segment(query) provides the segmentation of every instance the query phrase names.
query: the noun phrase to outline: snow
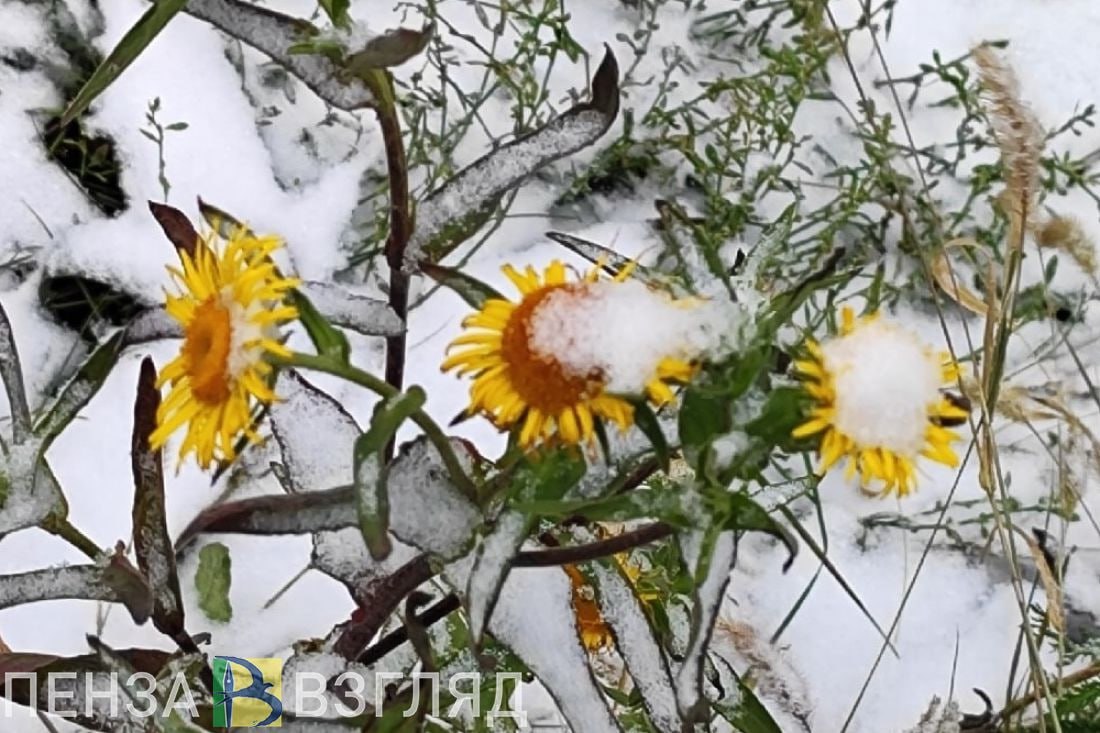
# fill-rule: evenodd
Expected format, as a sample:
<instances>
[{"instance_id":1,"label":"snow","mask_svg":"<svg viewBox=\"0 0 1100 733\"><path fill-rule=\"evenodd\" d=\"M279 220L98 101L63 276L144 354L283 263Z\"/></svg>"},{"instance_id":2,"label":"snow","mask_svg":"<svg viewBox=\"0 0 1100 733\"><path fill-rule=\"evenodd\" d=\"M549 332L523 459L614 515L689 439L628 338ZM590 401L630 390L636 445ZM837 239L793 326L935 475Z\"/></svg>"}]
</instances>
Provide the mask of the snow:
<instances>
[{"instance_id":1,"label":"snow","mask_svg":"<svg viewBox=\"0 0 1100 733\"><path fill-rule=\"evenodd\" d=\"M665 357L688 361L706 356L721 357L729 353L739 340L739 323L744 319L736 305L718 300L696 302L677 300L636 280L620 282L606 281L556 289L543 299L531 314L529 344L532 352L557 361L568 376L586 377L594 373L603 375L607 391L638 394L656 374L659 362ZM645 328L631 327L644 322Z\"/></svg>"},{"instance_id":2,"label":"snow","mask_svg":"<svg viewBox=\"0 0 1100 733\"><path fill-rule=\"evenodd\" d=\"M920 342L916 335L881 317L869 323L858 324L851 333L834 338L821 345L826 371L832 376L835 387L835 428L861 446L881 446L903 455L916 456L924 446L930 408L941 399L939 389L943 384L941 360L937 351Z\"/></svg>"},{"instance_id":3,"label":"snow","mask_svg":"<svg viewBox=\"0 0 1100 733\"><path fill-rule=\"evenodd\" d=\"M317 310L335 325L351 329L363 334L381 336L393 336L404 332L405 327L400 318L387 303L360 295L340 286L329 283L313 282L305 282L301 287L302 292L308 297Z\"/></svg>"},{"instance_id":4,"label":"snow","mask_svg":"<svg viewBox=\"0 0 1100 733\"><path fill-rule=\"evenodd\" d=\"M608 732L617 733L619 729L591 673L584 648L580 645L573 619L570 581L560 568L530 569L524 568L510 574L501 591L500 598L489 623L489 630L502 643L512 649L545 686L558 703L563 716L573 729L594 733Z\"/></svg>"},{"instance_id":5,"label":"snow","mask_svg":"<svg viewBox=\"0 0 1100 733\"><path fill-rule=\"evenodd\" d=\"M598 592L599 607L604 619L613 630L617 649L622 654L634 685L640 693L654 725L662 733L677 733L684 728L678 709L668 662L657 642L642 608L629 583L619 572L603 563L592 564L591 570Z\"/></svg>"},{"instance_id":6,"label":"snow","mask_svg":"<svg viewBox=\"0 0 1100 733\"><path fill-rule=\"evenodd\" d=\"M387 473L387 487L390 506L390 531L402 541L445 560L455 560L469 548L481 519L481 513L475 505L460 493L450 481L437 450L427 439L420 439L405 448ZM456 453L460 458L468 455L465 447L460 441L451 441ZM464 469L469 470L469 461L464 461Z\"/></svg>"},{"instance_id":7,"label":"snow","mask_svg":"<svg viewBox=\"0 0 1100 733\"><path fill-rule=\"evenodd\" d=\"M502 593L501 588L509 572L509 561L526 537L530 524L529 517L517 511L508 511L497 518L496 525L483 539L474 554L476 558L466 580L454 584L466 590L466 601L469 617L470 632L473 639L479 640L485 630L488 617Z\"/></svg>"}]
</instances>

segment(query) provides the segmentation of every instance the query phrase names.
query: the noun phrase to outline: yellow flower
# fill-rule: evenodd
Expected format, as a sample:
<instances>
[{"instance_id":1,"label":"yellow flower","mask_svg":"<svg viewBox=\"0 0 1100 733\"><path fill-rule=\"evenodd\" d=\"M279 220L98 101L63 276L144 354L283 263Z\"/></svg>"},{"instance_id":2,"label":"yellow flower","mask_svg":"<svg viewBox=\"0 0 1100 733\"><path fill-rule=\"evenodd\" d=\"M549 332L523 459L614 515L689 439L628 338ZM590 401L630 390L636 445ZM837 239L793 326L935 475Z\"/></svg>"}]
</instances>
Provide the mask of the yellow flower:
<instances>
[{"instance_id":1,"label":"yellow flower","mask_svg":"<svg viewBox=\"0 0 1100 733\"><path fill-rule=\"evenodd\" d=\"M613 635L603 616L593 595L594 591L587 583L580 571L573 565L562 566L571 581L571 598L577 627L581 641L586 650L593 653L609 647L613 644Z\"/></svg>"},{"instance_id":2,"label":"yellow flower","mask_svg":"<svg viewBox=\"0 0 1100 733\"><path fill-rule=\"evenodd\" d=\"M243 227L237 227L223 246L213 231L200 238L192 256L180 249L181 268L167 268L181 289L181 295L167 295L166 310L183 327L184 339L179 355L162 369L157 384L172 386L157 412L157 426L150 438L153 449L161 448L178 428L188 425L179 453L181 463L192 452L203 469L220 460L232 460L235 455L234 442L243 434L255 443L261 440L252 427L252 407L258 403L270 403L277 398L271 388L272 367L265 359L268 355L289 356L290 352L281 342L279 325L297 317L297 310L285 300L298 281L280 276L269 255L282 245L276 236L257 237Z\"/></svg>"},{"instance_id":3,"label":"yellow flower","mask_svg":"<svg viewBox=\"0 0 1100 733\"><path fill-rule=\"evenodd\" d=\"M458 375L473 374L468 413L483 412L501 429L522 423L518 441L525 449L555 434L568 445L593 440L595 420L610 420L625 430L633 423L633 405L609 391L607 371L595 365L578 369L576 355L580 349L601 349L601 344L575 344L570 353L549 353L533 345L540 307L550 302L582 313L605 294L606 287L628 287L629 268L622 271L611 281L598 282L598 269L594 269L581 281L568 282L564 264L555 260L546 269L542 277L530 266L522 273L507 265L502 270L522 294L518 303L500 299L488 299L479 312L462 321L468 332L454 340L449 348L466 347L443 361L443 371L457 369ZM696 370L686 359L668 356L658 359L644 384L644 390L653 404L660 406L675 398L668 382L686 382ZM606 323L599 326L609 329L637 329L639 324ZM668 303L678 308L680 302L669 299Z\"/></svg>"},{"instance_id":4,"label":"yellow flower","mask_svg":"<svg viewBox=\"0 0 1100 733\"><path fill-rule=\"evenodd\" d=\"M571 597L577 629L582 643L588 652L595 653L612 646L614 642L612 631L603 616L595 599L594 591L574 564L562 565L571 582ZM617 553L613 557L633 588L636 596L644 608L660 596L654 590L640 590L638 585L642 572L641 568L629 559L627 553Z\"/></svg>"},{"instance_id":5,"label":"yellow flower","mask_svg":"<svg viewBox=\"0 0 1100 733\"><path fill-rule=\"evenodd\" d=\"M846 476L850 479L858 472L863 490L884 495L894 491L901 497L914 488L916 462L921 456L951 467L957 466L960 460L950 445L960 437L950 426L964 420L968 413L941 391L957 382L960 370L947 352L935 352L914 334L874 314L857 320L847 306L842 312L841 334L821 344L807 341L808 358L794 362L804 381L804 389L815 401L809 420L792 431L795 438L821 434L819 473L823 474L843 458L848 458ZM882 484L878 491L867 488L872 481Z\"/></svg>"}]
</instances>

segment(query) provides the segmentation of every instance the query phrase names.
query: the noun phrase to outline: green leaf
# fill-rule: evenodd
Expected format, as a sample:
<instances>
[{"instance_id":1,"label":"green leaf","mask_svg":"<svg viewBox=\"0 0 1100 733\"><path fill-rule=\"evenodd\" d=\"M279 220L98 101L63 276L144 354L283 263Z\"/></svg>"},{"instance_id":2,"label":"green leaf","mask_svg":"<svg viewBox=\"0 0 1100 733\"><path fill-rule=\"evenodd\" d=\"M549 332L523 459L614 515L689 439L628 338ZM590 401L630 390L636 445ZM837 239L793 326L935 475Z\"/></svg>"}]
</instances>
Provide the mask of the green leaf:
<instances>
[{"instance_id":1,"label":"green leaf","mask_svg":"<svg viewBox=\"0 0 1100 733\"><path fill-rule=\"evenodd\" d=\"M94 350L35 426L35 432L43 441L43 453L52 441L76 416L98 391L116 363L125 341L125 329L117 331L106 341Z\"/></svg>"},{"instance_id":2,"label":"green leaf","mask_svg":"<svg viewBox=\"0 0 1100 733\"><path fill-rule=\"evenodd\" d=\"M350 4L350 0L318 0L320 6L328 16L333 25L339 28L346 28L350 26L350 18L348 12Z\"/></svg>"},{"instance_id":3,"label":"green leaf","mask_svg":"<svg viewBox=\"0 0 1100 733\"><path fill-rule=\"evenodd\" d=\"M629 400L634 408L634 420L636 425L649 440L656 453L662 469L667 473L670 465L670 449L666 438L656 415L644 397Z\"/></svg>"},{"instance_id":4,"label":"green leaf","mask_svg":"<svg viewBox=\"0 0 1100 733\"><path fill-rule=\"evenodd\" d=\"M419 30L400 28L388 31L371 39L363 49L354 51L348 55L344 65L349 72L361 78L372 71L399 66L422 52L434 34L435 28L434 24L430 23Z\"/></svg>"},{"instance_id":5,"label":"green leaf","mask_svg":"<svg viewBox=\"0 0 1100 733\"><path fill-rule=\"evenodd\" d=\"M683 393L679 415L679 433L682 444L686 447L699 449L708 444L718 435L728 432L730 428L730 420L726 403L711 391L689 386Z\"/></svg>"},{"instance_id":6,"label":"green leaf","mask_svg":"<svg viewBox=\"0 0 1100 733\"><path fill-rule=\"evenodd\" d=\"M23 378L22 369L11 324L4 309L0 306L0 373L9 401L14 442L21 443L29 437L31 430L31 418ZM5 486L4 497L7 494Z\"/></svg>"},{"instance_id":7,"label":"green leaf","mask_svg":"<svg viewBox=\"0 0 1100 733\"><path fill-rule=\"evenodd\" d=\"M413 386L403 393L387 399L376 407L370 426L356 441L354 448L355 481L358 513L360 528L371 556L377 560L385 559L393 549L388 535L389 521L389 507L386 472L383 461L383 451L404 421L423 406L427 397L421 388Z\"/></svg>"},{"instance_id":8,"label":"green leaf","mask_svg":"<svg viewBox=\"0 0 1100 733\"><path fill-rule=\"evenodd\" d=\"M63 113L59 126L62 130L85 112L93 101L131 64L186 4L188 0L156 0L131 29L123 37L109 55L96 69Z\"/></svg>"},{"instance_id":9,"label":"green leaf","mask_svg":"<svg viewBox=\"0 0 1100 733\"><path fill-rule=\"evenodd\" d=\"M526 457L517 467L511 482L513 497L524 503L546 501L559 501L584 476L587 466L579 451L566 448Z\"/></svg>"},{"instance_id":10,"label":"green leaf","mask_svg":"<svg viewBox=\"0 0 1100 733\"><path fill-rule=\"evenodd\" d=\"M750 688L739 675L737 679L740 694L738 703L734 706L728 707L716 705L716 709L733 727L737 731L741 733L783 733L782 729Z\"/></svg>"},{"instance_id":11,"label":"green leaf","mask_svg":"<svg viewBox=\"0 0 1100 733\"><path fill-rule=\"evenodd\" d=\"M770 444L782 446L791 444L795 441L791 436L792 431L804 421L804 404L806 400L805 392L799 388L789 387L779 387L772 390L759 416L745 425L744 430L747 434L760 438Z\"/></svg>"},{"instance_id":12,"label":"green leaf","mask_svg":"<svg viewBox=\"0 0 1100 733\"><path fill-rule=\"evenodd\" d=\"M554 231L546 232L547 237L595 265L600 265L609 275L614 276L630 265L634 264L634 274L647 281L657 281L662 278L659 274L643 266L605 246L570 234Z\"/></svg>"},{"instance_id":13,"label":"green leaf","mask_svg":"<svg viewBox=\"0 0 1100 733\"><path fill-rule=\"evenodd\" d=\"M791 566L798 552L798 544L785 528L772 517L769 512L744 491L729 492L722 488L721 493L714 494L710 498L714 503L717 510L716 525L722 531L758 531L767 533L779 539L787 548L789 555L783 566L784 572Z\"/></svg>"},{"instance_id":14,"label":"green leaf","mask_svg":"<svg viewBox=\"0 0 1100 733\"><path fill-rule=\"evenodd\" d=\"M199 562L195 578L199 606L209 619L220 622L229 622L232 617L232 610L229 598L229 592L231 584L231 560L228 548L222 543L211 543L204 546L199 553Z\"/></svg>"},{"instance_id":15,"label":"green leaf","mask_svg":"<svg viewBox=\"0 0 1100 733\"><path fill-rule=\"evenodd\" d=\"M425 261L421 263L421 271L443 286L453 291L474 309L481 309L488 299L505 299L500 293L487 284L457 269Z\"/></svg>"},{"instance_id":16,"label":"green leaf","mask_svg":"<svg viewBox=\"0 0 1100 733\"><path fill-rule=\"evenodd\" d=\"M333 358L344 364L348 363L350 352L350 346L346 336L343 332L336 328L320 313L309 299L299 290L295 289L291 294L290 300L297 310L299 318L319 355Z\"/></svg>"},{"instance_id":17,"label":"green leaf","mask_svg":"<svg viewBox=\"0 0 1100 733\"><path fill-rule=\"evenodd\" d=\"M553 519L560 519L579 515L593 521L624 522L643 518L658 519L674 526L684 528L694 526L698 521L698 500L677 486L670 486L659 488L641 488L628 492L591 500L566 501L558 500L542 500L516 503L517 509L531 515Z\"/></svg>"}]
</instances>

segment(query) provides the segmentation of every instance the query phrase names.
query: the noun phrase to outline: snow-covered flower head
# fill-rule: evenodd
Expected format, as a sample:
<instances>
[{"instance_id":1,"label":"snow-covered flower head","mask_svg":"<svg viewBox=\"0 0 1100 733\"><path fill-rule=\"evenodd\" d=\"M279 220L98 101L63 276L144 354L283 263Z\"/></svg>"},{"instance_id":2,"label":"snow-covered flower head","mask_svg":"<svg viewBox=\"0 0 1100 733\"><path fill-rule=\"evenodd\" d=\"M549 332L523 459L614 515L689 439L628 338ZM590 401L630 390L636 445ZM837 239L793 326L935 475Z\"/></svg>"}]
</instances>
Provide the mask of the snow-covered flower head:
<instances>
[{"instance_id":1,"label":"snow-covered flower head","mask_svg":"<svg viewBox=\"0 0 1100 733\"><path fill-rule=\"evenodd\" d=\"M257 237L242 226L236 226L224 245L213 231L198 238L193 254L179 250L182 268L168 267L182 294L167 295L166 310L183 327L184 338L179 355L161 370L157 386L172 385L157 414L157 427L149 439L153 448L161 448L178 428L188 425L179 453L181 461L193 452L202 468L218 460L231 460L235 455L234 442L244 435L254 442L261 440L252 427L254 404L274 402L275 395L270 386L272 367L266 359L269 355L290 356L289 350L281 343L280 325L297 317L297 310L285 300L298 281L280 276L269 255L283 244L276 236Z\"/></svg>"},{"instance_id":2,"label":"snow-covered flower head","mask_svg":"<svg viewBox=\"0 0 1100 733\"><path fill-rule=\"evenodd\" d=\"M816 403L808 420L793 431L794 438L821 434L819 473L825 473L842 458L848 458L846 476L851 479L858 472L863 489L884 495L894 491L902 497L915 487L915 462L922 456L954 468L960 460L950 445L960 437L950 426L966 418L967 412L941 390L957 382L958 366L947 352L937 352L909 331L874 314L857 320L849 307L842 310L841 334L820 344L808 340L806 347L810 358L794 362L804 381L804 388Z\"/></svg>"},{"instance_id":3,"label":"snow-covered flower head","mask_svg":"<svg viewBox=\"0 0 1100 733\"><path fill-rule=\"evenodd\" d=\"M465 347L445 360L441 369L476 375L470 390L470 413L481 411L503 428L522 423L518 442L525 448L554 435L566 443L592 442L596 420L610 420L625 430L633 423L633 405L620 395L645 395L658 407L674 399L670 383L688 381L696 371L692 363L714 339L720 326L697 301L677 300L636 280L628 280L630 269L626 267L611 280L599 280L597 267L577 282L568 280L566 267L555 259L541 275L530 266L522 273L507 265L502 270L520 291L519 302L489 298L478 312L462 322L468 332L453 341L450 348Z\"/></svg>"}]
</instances>

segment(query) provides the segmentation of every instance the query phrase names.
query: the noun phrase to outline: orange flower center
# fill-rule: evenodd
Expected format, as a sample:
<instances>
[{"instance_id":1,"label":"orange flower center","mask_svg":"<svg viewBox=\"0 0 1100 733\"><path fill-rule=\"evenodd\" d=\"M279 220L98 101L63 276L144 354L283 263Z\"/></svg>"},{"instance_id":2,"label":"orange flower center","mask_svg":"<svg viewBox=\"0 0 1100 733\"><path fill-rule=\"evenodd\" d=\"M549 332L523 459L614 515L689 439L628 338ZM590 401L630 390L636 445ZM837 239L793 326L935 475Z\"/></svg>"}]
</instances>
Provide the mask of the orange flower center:
<instances>
[{"instance_id":1,"label":"orange flower center","mask_svg":"<svg viewBox=\"0 0 1100 733\"><path fill-rule=\"evenodd\" d=\"M583 298L583 284L545 286L527 295L514 309L502 333L501 356L507 366L509 382L525 403L547 415L556 415L566 408L578 404L582 399L602 386L604 380L598 370L585 376L569 375L555 358L532 351L530 341L533 313L552 292L564 289Z\"/></svg>"},{"instance_id":2,"label":"orange flower center","mask_svg":"<svg viewBox=\"0 0 1100 733\"><path fill-rule=\"evenodd\" d=\"M212 296L197 307L193 318L187 326L182 352L190 379L192 392L199 401L211 405L222 404L230 395L228 372L228 359L231 341L231 330L230 313L217 296Z\"/></svg>"}]
</instances>

